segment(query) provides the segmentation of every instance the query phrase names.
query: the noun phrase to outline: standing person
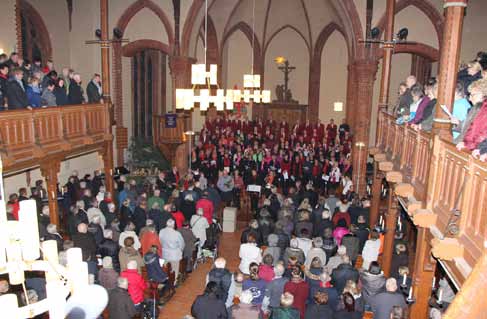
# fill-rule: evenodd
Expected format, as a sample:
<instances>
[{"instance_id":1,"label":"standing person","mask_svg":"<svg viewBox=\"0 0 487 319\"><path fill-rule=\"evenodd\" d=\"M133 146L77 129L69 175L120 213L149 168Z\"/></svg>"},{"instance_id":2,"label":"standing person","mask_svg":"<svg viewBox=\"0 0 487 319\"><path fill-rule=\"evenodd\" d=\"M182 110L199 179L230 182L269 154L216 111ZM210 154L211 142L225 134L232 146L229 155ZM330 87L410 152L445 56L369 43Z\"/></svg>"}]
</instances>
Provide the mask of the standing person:
<instances>
[{"instance_id":1,"label":"standing person","mask_svg":"<svg viewBox=\"0 0 487 319\"><path fill-rule=\"evenodd\" d=\"M243 281L242 288L244 290L251 290L253 297L252 304L261 307L264 297L265 289L266 285L266 281L259 277L259 264L252 262L249 267L250 278Z\"/></svg>"},{"instance_id":2,"label":"standing person","mask_svg":"<svg viewBox=\"0 0 487 319\"><path fill-rule=\"evenodd\" d=\"M261 248L257 247L255 236L253 234L249 234L247 238L247 243L240 244L239 256L241 260L239 267L239 269L243 274L250 275L250 265L253 261L258 264L262 261Z\"/></svg>"},{"instance_id":3,"label":"standing person","mask_svg":"<svg viewBox=\"0 0 487 319\"><path fill-rule=\"evenodd\" d=\"M207 283L211 282L215 282L217 285L217 291L216 295L218 299L224 302L228 312L230 318L231 316L231 309L233 302L235 291L235 282L233 274L226 268L226 260L222 257L220 257L215 260L213 269L207 274L206 279Z\"/></svg>"},{"instance_id":4,"label":"standing person","mask_svg":"<svg viewBox=\"0 0 487 319\"><path fill-rule=\"evenodd\" d=\"M281 300L281 296L284 291L284 287L288 280L286 277L283 277L285 269L283 265L279 263L274 268L275 277L272 281L267 284L266 289L264 293L264 298L262 304L262 310L264 314L268 314L272 313L275 309L279 308Z\"/></svg>"},{"instance_id":5,"label":"standing person","mask_svg":"<svg viewBox=\"0 0 487 319\"><path fill-rule=\"evenodd\" d=\"M342 297L344 305L344 309L334 313L333 319L362 319L362 313L355 311L355 300L351 293L344 293ZM374 318L378 318L376 317L375 316L375 311L374 313Z\"/></svg>"},{"instance_id":6,"label":"standing person","mask_svg":"<svg viewBox=\"0 0 487 319\"><path fill-rule=\"evenodd\" d=\"M130 260L127 265L127 269L120 274L120 276L128 280L128 292L136 309L140 312L142 309L142 303L144 300L144 292L148 287L148 286L141 274L137 270L141 266L134 260Z\"/></svg>"},{"instance_id":7,"label":"standing person","mask_svg":"<svg viewBox=\"0 0 487 319\"><path fill-rule=\"evenodd\" d=\"M125 271L127 269L129 261L136 261L138 266L138 270L140 274L141 272L141 267L144 265L143 260L139 252L139 251L134 248L134 240L132 237L128 237L124 239L124 247L120 249L119 254L119 260L121 268L121 271Z\"/></svg>"},{"instance_id":8,"label":"standing person","mask_svg":"<svg viewBox=\"0 0 487 319\"><path fill-rule=\"evenodd\" d=\"M0 111L3 111L6 105L7 90L8 82L8 78L9 68L7 64L5 63L1 63L0 66Z\"/></svg>"},{"instance_id":9,"label":"standing person","mask_svg":"<svg viewBox=\"0 0 487 319\"><path fill-rule=\"evenodd\" d=\"M81 77L79 73L74 73L73 77L73 81L70 84L68 98L68 103L72 105L83 104L84 102L83 90L81 86Z\"/></svg>"},{"instance_id":10,"label":"standing person","mask_svg":"<svg viewBox=\"0 0 487 319\"><path fill-rule=\"evenodd\" d=\"M127 278L119 277L117 281L117 287L114 289L109 291L108 311L109 315L109 319L132 319L136 315L137 311L127 291L129 284Z\"/></svg>"},{"instance_id":11,"label":"standing person","mask_svg":"<svg viewBox=\"0 0 487 319\"><path fill-rule=\"evenodd\" d=\"M39 108L42 106L41 101L41 89L39 85L39 79L34 77L29 80L29 84L25 87L25 92L27 96L28 102L30 107L35 108Z\"/></svg>"},{"instance_id":12,"label":"standing person","mask_svg":"<svg viewBox=\"0 0 487 319\"><path fill-rule=\"evenodd\" d=\"M102 92L101 82L101 78L100 75L95 73L92 79L88 84L86 90L87 95L88 99L88 103L103 103Z\"/></svg>"},{"instance_id":13,"label":"standing person","mask_svg":"<svg viewBox=\"0 0 487 319\"><path fill-rule=\"evenodd\" d=\"M228 170L224 169L221 175L218 179L217 186L221 193L222 200L228 205L232 200L233 198L234 180L232 176L228 174Z\"/></svg>"},{"instance_id":14,"label":"standing person","mask_svg":"<svg viewBox=\"0 0 487 319\"><path fill-rule=\"evenodd\" d=\"M322 319L332 319L333 315L333 311L328 304L329 297L327 292L322 291L317 291L313 297L313 303L308 305L306 311L305 315L305 319L313 319L317 318Z\"/></svg>"},{"instance_id":15,"label":"standing person","mask_svg":"<svg viewBox=\"0 0 487 319\"><path fill-rule=\"evenodd\" d=\"M287 292L286 292L281 296L280 301L280 307L274 309L271 314L270 319L298 319L300 318L300 314L298 310L293 306L294 304L294 297L291 293Z\"/></svg>"},{"instance_id":16,"label":"standing person","mask_svg":"<svg viewBox=\"0 0 487 319\"><path fill-rule=\"evenodd\" d=\"M52 80L47 80L47 85L43 92L41 96L41 105L44 106L52 107L53 106L57 106L57 102L55 94L53 92L55 88L55 82Z\"/></svg>"},{"instance_id":17,"label":"standing person","mask_svg":"<svg viewBox=\"0 0 487 319\"><path fill-rule=\"evenodd\" d=\"M159 237L162 247L162 257L166 262L171 264L171 266L175 273L176 283L179 273L179 265L183 255L183 251L185 247L185 243L183 238L181 234L175 230L175 222L173 219L169 219L166 223L166 227L162 229L159 233Z\"/></svg>"},{"instance_id":18,"label":"standing person","mask_svg":"<svg viewBox=\"0 0 487 319\"><path fill-rule=\"evenodd\" d=\"M386 282L386 291L378 294L371 298L370 301L374 315L374 319L389 319L391 311L395 305L405 309L406 305L403 294L397 292L397 284L396 279L392 278L388 278Z\"/></svg>"},{"instance_id":19,"label":"standing person","mask_svg":"<svg viewBox=\"0 0 487 319\"><path fill-rule=\"evenodd\" d=\"M96 274L97 265L96 252L97 248L95 239L92 234L88 232L88 225L85 223L80 223L77 227L78 233L72 235L72 239L75 247L81 248L82 252L83 261L87 262L90 274Z\"/></svg>"},{"instance_id":20,"label":"standing person","mask_svg":"<svg viewBox=\"0 0 487 319\"><path fill-rule=\"evenodd\" d=\"M299 310L301 319L305 319L304 318L306 307L306 302L308 298L309 290L309 286L307 282L303 278L303 272L299 267L295 267L291 274L291 280L284 285L284 291L291 293L294 297L293 307Z\"/></svg>"},{"instance_id":21,"label":"standing person","mask_svg":"<svg viewBox=\"0 0 487 319\"><path fill-rule=\"evenodd\" d=\"M363 263L362 267L365 269L369 268L371 262L376 261L377 261L379 254L381 243L379 239L380 237L379 233L375 230L373 230L370 234L370 239L366 241L364 247L362 251Z\"/></svg>"},{"instance_id":22,"label":"standing person","mask_svg":"<svg viewBox=\"0 0 487 319\"><path fill-rule=\"evenodd\" d=\"M194 302L191 308L191 314L197 319L225 319L229 318L227 312L224 302L217 297L218 287L216 283L211 281L207 283L207 284L203 295L198 296Z\"/></svg>"},{"instance_id":23,"label":"standing person","mask_svg":"<svg viewBox=\"0 0 487 319\"><path fill-rule=\"evenodd\" d=\"M7 87L7 101L9 110L13 110L24 109L29 107L29 103L25 88L23 82L22 83L23 77L23 72L20 68L16 68L12 71L13 75L9 81Z\"/></svg>"}]
</instances>

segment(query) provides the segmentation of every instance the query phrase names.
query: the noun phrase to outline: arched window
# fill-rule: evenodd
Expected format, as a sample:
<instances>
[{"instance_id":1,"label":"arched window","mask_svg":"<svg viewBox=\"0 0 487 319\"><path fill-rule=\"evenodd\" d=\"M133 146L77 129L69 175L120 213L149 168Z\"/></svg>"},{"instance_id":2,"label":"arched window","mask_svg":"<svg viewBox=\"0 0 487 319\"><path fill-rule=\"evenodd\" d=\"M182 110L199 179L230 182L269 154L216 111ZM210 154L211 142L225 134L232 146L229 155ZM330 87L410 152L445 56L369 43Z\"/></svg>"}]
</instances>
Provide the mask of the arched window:
<instances>
[{"instance_id":1,"label":"arched window","mask_svg":"<svg viewBox=\"0 0 487 319\"><path fill-rule=\"evenodd\" d=\"M36 58L40 58L43 63L52 58L52 48L49 37L49 33L42 18L32 5L31 5L26 1L22 0L20 3L20 39L19 43L21 47L22 57L31 61Z\"/></svg>"}]
</instances>

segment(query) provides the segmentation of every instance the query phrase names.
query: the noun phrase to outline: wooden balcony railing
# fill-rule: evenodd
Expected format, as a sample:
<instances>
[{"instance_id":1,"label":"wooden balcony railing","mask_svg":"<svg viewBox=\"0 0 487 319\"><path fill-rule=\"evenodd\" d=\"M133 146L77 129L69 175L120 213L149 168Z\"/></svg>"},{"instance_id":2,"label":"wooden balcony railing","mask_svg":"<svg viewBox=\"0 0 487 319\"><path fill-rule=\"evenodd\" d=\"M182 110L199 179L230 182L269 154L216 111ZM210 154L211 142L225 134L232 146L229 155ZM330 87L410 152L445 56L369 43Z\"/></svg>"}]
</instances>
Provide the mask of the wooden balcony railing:
<instances>
[{"instance_id":1,"label":"wooden balcony railing","mask_svg":"<svg viewBox=\"0 0 487 319\"><path fill-rule=\"evenodd\" d=\"M397 125L394 118L386 113L380 113L379 118L377 146L382 150L393 163L395 168L403 174L404 180L413 186L415 199L422 201L425 207L437 215L437 220L435 226L435 232L445 236L457 238L464 249L464 254L460 261L446 263L459 283L464 281L484 250L484 243L487 239L487 163L480 162L467 152L460 151L451 143L425 132L418 132L403 125ZM455 209L461 213L457 221L454 213ZM457 230L453 233L447 231L453 226Z\"/></svg>"},{"instance_id":2,"label":"wooden balcony railing","mask_svg":"<svg viewBox=\"0 0 487 319\"><path fill-rule=\"evenodd\" d=\"M0 151L6 172L34 166L41 159L53 155L60 155L64 152L71 153L86 151L91 147L112 139L109 108L106 104L88 104L31 110L25 110L5 111L0 114Z\"/></svg>"}]
</instances>

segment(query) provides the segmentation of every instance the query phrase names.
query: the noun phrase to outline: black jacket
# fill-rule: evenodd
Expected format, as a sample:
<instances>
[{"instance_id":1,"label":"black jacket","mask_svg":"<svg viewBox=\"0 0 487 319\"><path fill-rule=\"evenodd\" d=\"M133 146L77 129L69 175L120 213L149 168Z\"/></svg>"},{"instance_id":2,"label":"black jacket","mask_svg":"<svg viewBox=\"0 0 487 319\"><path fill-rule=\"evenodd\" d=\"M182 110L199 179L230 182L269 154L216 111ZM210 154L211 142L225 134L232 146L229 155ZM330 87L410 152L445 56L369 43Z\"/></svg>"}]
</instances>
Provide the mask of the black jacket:
<instances>
[{"instance_id":1,"label":"black jacket","mask_svg":"<svg viewBox=\"0 0 487 319\"><path fill-rule=\"evenodd\" d=\"M101 98L98 88L93 82L94 81L90 81L87 86L86 91L88 99L88 103L99 103Z\"/></svg>"},{"instance_id":2,"label":"black jacket","mask_svg":"<svg viewBox=\"0 0 487 319\"><path fill-rule=\"evenodd\" d=\"M7 97L8 109L11 110L23 109L30 105L29 104L28 99L25 90L15 79L8 80L7 91Z\"/></svg>"},{"instance_id":3,"label":"black jacket","mask_svg":"<svg viewBox=\"0 0 487 319\"><path fill-rule=\"evenodd\" d=\"M132 218L133 221L136 227L136 232L138 235L140 231L145 225L146 227L146 222L147 218L145 210L139 206L137 206L134 210L134 212Z\"/></svg>"},{"instance_id":4,"label":"black jacket","mask_svg":"<svg viewBox=\"0 0 487 319\"><path fill-rule=\"evenodd\" d=\"M74 247L78 247L82 249L83 262L84 261L96 261L96 251L97 249L95 240L92 234L90 233L77 233L72 236L73 244L74 242Z\"/></svg>"},{"instance_id":5,"label":"black jacket","mask_svg":"<svg viewBox=\"0 0 487 319\"><path fill-rule=\"evenodd\" d=\"M7 93L8 78L7 77L3 77L3 75L0 75L0 110L3 110L4 105L5 105Z\"/></svg>"},{"instance_id":6,"label":"black jacket","mask_svg":"<svg viewBox=\"0 0 487 319\"><path fill-rule=\"evenodd\" d=\"M118 272L120 272L119 254L119 250L120 248L117 242L116 242L111 239L104 239L100 244L98 247L98 252L102 257L103 258L107 256L111 257L112 259L112 264L114 269Z\"/></svg>"},{"instance_id":7,"label":"black jacket","mask_svg":"<svg viewBox=\"0 0 487 319\"><path fill-rule=\"evenodd\" d=\"M56 98L56 104L59 106L67 105L68 103L68 96L67 96L65 88L61 87L56 87L53 92Z\"/></svg>"},{"instance_id":8,"label":"black jacket","mask_svg":"<svg viewBox=\"0 0 487 319\"><path fill-rule=\"evenodd\" d=\"M197 319L227 319L228 317L227 311L224 302L220 300L214 295L199 295L196 299L192 306L191 311L192 315Z\"/></svg>"},{"instance_id":9,"label":"black jacket","mask_svg":"<svg viewBox=\"0 0 487 319\"><path fill-rule=\"evenodd\" d=\"M232 278L232 274L226 269L213 268L209 273L208 276L208 281L212 281L217 283L219 288L217 294L217 298L225 303L228 297L229 287L230 289Z\"/></svg>"},{"instance_id":10,"label":"black jacket","mask_svg":"<svg viewBox=\"0 0 487 319\"><path fill-rule=\"evenodd\" d=\"M147 273L147 277L152 281L159 283L164 283L168 278L167 274L163 271L159 263L159 257L158 255L151 252L148 252L144 257L144 262L146 267Z\"/></svg>"},{"instance_id":11,"label":"black jacket","mask_svg":"<svg viewBox=\"0 0 487 319\"><path fill-rule=\"evenodd\" d=\"M319 305L314 303L315 304L312 304L308 305L305 313L305 319L313 319L317 318L322 319L333 319L333 310L327 304L323 305Z\"/></svg>"},{"instance_id":12,"label":"black jacket","mask_svg":"<svg viewBox=\"0 0 487 319\"><path fill-rule=\"evenodd\" d=\"M83 90L81 86L77 83L73 81L70 85L69 90L68 100L69 104L73 105L78 104L82 104L84 101Z\"/></svg>"},{"instance_id":13,"label":"black jacket","mask_svg":"<svg viewBox=\"0 0 487 319\"><path fill-rule=\"evenodd\" d=\"M125 290L117 287L109 292L108 310L109 314L109 319L132 319L137 312L128 292Z\"/></svg>"},{"instance_id":14,"label":"black jacket","mask_svg":"<svg viewBox=\"0 0 487 319\"><path fill-rule=\"evenodd\" d=\"M332 280L331 282L336 289L339 294L342 294L344 288L348 280L352 280L357 283L359 276L358 271L350 264L341 264L335 269L334 269L331 276Z\"/></svg>"}]
</instances>

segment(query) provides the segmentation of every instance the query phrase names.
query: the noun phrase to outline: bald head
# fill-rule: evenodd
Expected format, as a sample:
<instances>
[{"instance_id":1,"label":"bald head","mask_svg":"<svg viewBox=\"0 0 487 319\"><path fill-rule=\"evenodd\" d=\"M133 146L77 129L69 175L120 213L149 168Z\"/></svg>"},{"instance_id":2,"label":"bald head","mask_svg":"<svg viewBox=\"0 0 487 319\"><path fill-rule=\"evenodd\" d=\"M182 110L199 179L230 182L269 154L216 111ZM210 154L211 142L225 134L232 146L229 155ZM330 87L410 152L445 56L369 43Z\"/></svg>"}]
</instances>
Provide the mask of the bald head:
<instances>
[{"instance_id":1,"label":"bald head","mask_svg":"<svg viewBox=\"0 0 487 319\"><path fill-rule=\"evenodd\" d=\"M87 224L83 223L80 223L77 227L78 232L81 233L87 233L88 228Z\"/></svg>"}]
</instances>

